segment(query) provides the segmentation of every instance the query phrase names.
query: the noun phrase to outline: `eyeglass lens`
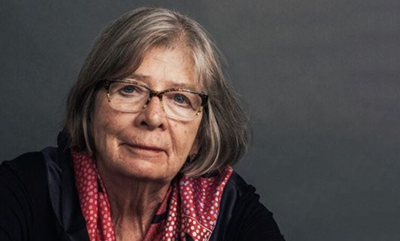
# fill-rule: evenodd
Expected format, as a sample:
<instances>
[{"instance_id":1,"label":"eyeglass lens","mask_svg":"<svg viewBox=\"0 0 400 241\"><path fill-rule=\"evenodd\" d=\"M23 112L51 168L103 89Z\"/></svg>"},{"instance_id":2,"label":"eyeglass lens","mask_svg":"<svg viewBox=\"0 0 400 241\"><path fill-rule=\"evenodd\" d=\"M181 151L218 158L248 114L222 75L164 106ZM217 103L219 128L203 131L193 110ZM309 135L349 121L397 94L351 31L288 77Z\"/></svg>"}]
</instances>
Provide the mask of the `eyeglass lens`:
<instances>
[{"instance_id":1,"label":"eyeglass lens","mask_svg":"<svg viewBox=\"0 0 400 241\"><path fill-rule=\"evenodd\" d=\"M118 111L127 112L137 112L143 110L143 107L146 107L147 102L150 101L150 90L142 86L133 83L117 82L112 82L109 87L108 92L111 107ZM184 91L172 90L167 90L167 91L159 93L158 96L162 101L163 108L166 114L169 118L187 120L194 118L200 110L202 101L201 97L198 94Z\"/></svg>"}]
</instances>

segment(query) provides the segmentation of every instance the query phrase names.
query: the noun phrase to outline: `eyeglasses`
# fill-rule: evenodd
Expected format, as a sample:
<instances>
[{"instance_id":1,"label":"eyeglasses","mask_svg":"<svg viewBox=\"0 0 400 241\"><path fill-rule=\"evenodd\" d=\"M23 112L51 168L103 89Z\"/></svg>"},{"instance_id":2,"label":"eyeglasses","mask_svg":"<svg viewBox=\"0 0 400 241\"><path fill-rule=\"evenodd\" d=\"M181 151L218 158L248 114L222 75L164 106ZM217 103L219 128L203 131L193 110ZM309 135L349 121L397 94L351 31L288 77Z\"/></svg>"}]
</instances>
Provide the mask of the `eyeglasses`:
<instances>
[{"instance_id":1,"label":"eyeglasses","mask_svg":"<svg viewBox=\"0 0 400 241\"><path fill-rule=\"evenodd\" d=\"M153 97L159 97L162 107L167 117L171 119L186 121L192 120L200 113L207 102L208 96L207 94L198 92L192 90L181 88L173 88L161 91L155 91L151 89L146 85L142 83L127 79L110 79L105 81L104 87L106 90L109 103L112 108L118 111L132 113L139 112L145 109Z\"/></svg>"}]
</instances>

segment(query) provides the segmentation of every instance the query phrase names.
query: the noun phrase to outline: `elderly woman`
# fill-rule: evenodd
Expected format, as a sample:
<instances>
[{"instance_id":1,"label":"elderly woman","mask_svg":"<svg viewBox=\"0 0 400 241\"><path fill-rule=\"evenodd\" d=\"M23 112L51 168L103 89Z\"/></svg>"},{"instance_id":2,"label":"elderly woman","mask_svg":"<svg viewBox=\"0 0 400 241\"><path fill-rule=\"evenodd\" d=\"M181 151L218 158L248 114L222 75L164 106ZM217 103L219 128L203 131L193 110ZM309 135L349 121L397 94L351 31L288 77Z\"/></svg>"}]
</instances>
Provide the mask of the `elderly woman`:
<instances>
[{"instance_id":1,"label":"elderly woman","mask_svg":"<svg viewBox=\"0 0 400 241\"><path fill-rule=\"evenodd\" d=\"M253 187L246 184L231 167L244 153L248 140L246 117L222 73L216 49L200 25L191 19L169 10L153 8L142 8L123 15L102 32L90 53L68 98L66 125L58 140L59 148L47 148L40 152L28 153L8 162L3 162L0 168L0 240L131 240L284 240L270 212L260 203Z\"/></svg>"}]
</instances>

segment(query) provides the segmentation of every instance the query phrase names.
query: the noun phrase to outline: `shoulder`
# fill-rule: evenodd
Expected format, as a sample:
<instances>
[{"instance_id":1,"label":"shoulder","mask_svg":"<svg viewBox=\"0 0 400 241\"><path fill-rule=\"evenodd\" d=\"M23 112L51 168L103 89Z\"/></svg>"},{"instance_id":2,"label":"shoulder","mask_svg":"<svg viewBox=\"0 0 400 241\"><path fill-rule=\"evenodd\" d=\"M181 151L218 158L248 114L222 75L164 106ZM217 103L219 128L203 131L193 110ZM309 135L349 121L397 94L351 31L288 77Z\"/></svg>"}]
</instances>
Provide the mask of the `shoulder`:
<instances>
[{"instance_id":1,"label":"shoulder","mask_svg":"<svg viewBox=\"0 0 400 241\"><path fill-rule=\"evenodd\" d=\"M49 147L39 152L31 152L23 154L12 160L2 162L0 166L0 170L1 176L9 178L17 183L25 185L29 187L39 182L46 182L46 160L54 160L56 153L56 148ZM5 183L11 184L14 182L8 181Z\"/></svg>"},{"instance_id":2,"label":"shoulder","mask_svg":"<svg viewBox=\"0 0 400 241\"><path fill-rule=\"evenodd\" d=\"M226 231L223 240L272 240L276 241L284 240L276 223L271 212L259 201L259 196L256 192L256 189L251 185L247 184L241 176L235 172L233 172L225 188L221 203L220 223L226 222Z\"/></svg>"},{"instance_id":3,"label":"shoulder","mask_svg":"<svg viewBox=\"0 0 400 241\"><path fill-rule=\"evenodd\" d=\"M235 191L239 197L242 197L247 194L252 193L254 194L255 192L255 188L247 183L238 173L234 171L231 176L226 186L232 189L232 191Z\"/></svg>"},{"instance_id":4,"label":"shoulder","mask_svg":"<svg viewBox=\"0 0 400 241\"><path fill-rule=\"evenodd\" d=\"M2 162L0 166L0 174L2 181L2 186L9 186L13 190L19 190L18 187L25 186L28 192L29 186L33 185L37 182L41 182L44 173L45 175L44 155L40 152L30 152L22 155L12 160Z\"/></svg>"},{"instance_id":5,"label":"shoulder","mask_svg":"<svg viewBox=\"0 0 400 241\"><path fill-rule=\"evenodd\" d=\"M2 217L0 220L0 240L9 240L4 237L12 237L12 240L24 240L32 235L36 227L35 220L39 217L44 217L48 211L48 193L46 171L45 157L43 152L29 152L9 161L5 161L0 164L0 213L2 213Z\"/></svg>"}]
</instances>

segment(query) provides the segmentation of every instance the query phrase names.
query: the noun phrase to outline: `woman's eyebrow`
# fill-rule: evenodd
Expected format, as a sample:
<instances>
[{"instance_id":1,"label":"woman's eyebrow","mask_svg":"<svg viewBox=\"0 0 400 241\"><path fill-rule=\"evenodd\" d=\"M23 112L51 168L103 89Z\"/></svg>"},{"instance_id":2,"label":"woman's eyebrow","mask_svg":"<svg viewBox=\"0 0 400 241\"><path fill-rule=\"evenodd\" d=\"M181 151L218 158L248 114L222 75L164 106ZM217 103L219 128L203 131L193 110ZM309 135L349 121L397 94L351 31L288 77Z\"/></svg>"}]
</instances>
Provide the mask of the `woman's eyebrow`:
<instances>
[{"instance_id":1,"label":"woman's eyebrow","mask_svg":"<svg viewBox=\"0 0 400 241\"><path fill-rule=\"evenodd\" d=\"M166 85L168 89L174 88L177 89L181 88L183 89L187 89L196 91L200 85L197 83L187 83L187 81L181 80L165 80L165 87ZM131 79L139 81L144 83L148 85L151 79L152 79L150 76L141 74L133 73L126 77L126 79Z\"/></svg>"},{"instance_id":2,"label":"woman's eyebrow","mask_svg":"<svg viewBox=\"0 0 400 241\"><path fill-rule=\"evenodd\" d=\"M178 80L179 79L174 80L169 79L165 80L164 79L165 86L167 86L169 88L181 88L195 90L200 86L198 83L194 83L191 81L189 81L184 79Z\"/></svg>"},{"instance_id":3,"label":"woman's eyebrow","mask_svg":"<svg viewBox=\"0 0 400 241\"><path fill-rule=\"evenodd\" d=\"M185 89L196 90L199 85L198 84L186 83L186 81L181 81L165 80L165 86L167 86L167 88L181 88ZM146 84L149 84L151 78L150 76L138 74L134 73L126 77L126 79L131 79L136 80L142 82Z\"/></svg>"},{"instance_id":4,"label":"woman's eyebrow","mask_svg":"<svg viewBox=\"0 0 400 241\"><path fill-rule=\"evenodd\" d=\"M167 81L166 82L166 86L170 87L171 88L179 88L186 89L195 90L197 89L195 84L191 84L183 82Z\"/></svg>"},{"instance_id":5,"label":"woman's eyebrow","mask_svg":"<svg viewBox=\"0 0 400 241\"><path fill-rule=\"evenodd\" d=\"M140 81L145 81L149 79L150 79L150 77L145 75L137 74L133 73L126 77L126 79L132 79Z\"/></svg>"}]
</instances>

